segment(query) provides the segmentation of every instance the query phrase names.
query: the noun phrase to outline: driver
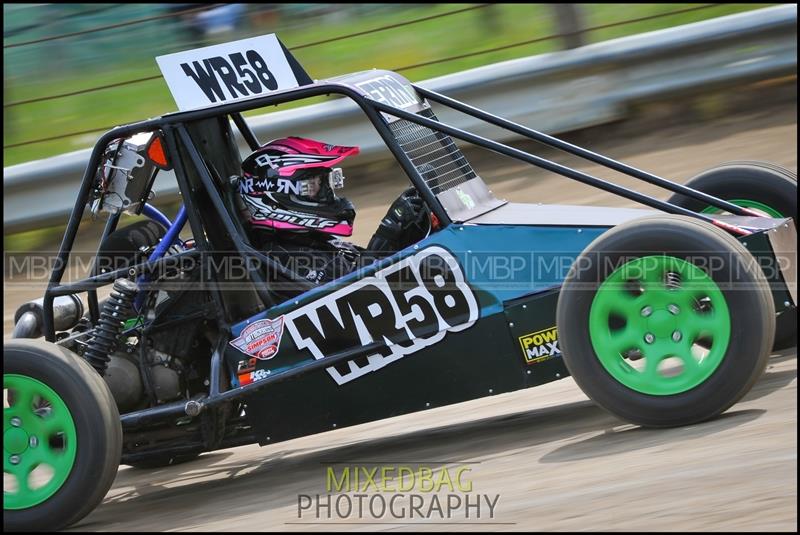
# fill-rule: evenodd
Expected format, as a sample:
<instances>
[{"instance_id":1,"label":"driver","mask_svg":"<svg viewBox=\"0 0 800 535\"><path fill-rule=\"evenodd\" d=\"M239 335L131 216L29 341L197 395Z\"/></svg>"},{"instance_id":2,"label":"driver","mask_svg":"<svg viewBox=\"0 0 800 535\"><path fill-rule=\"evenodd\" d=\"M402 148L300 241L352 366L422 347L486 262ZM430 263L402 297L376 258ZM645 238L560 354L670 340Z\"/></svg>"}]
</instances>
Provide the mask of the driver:
<instances>
[{"instance_id":1,"label":"driver","mask_svg":"<svg viewBox=\"0 0 800 535\"><path fill-rule=\"evenodd\" d=\"M356 210L348 199L336 195L335 191L343 187L344 177L341 168L333 167L347 157L359 153L359 147L336 146L301 137L289 137L269 142L250 154L242 164L243 175L239 179L239 194L245 204L255 246L307 280L319 285L335 279L375 260L389 255L424 238L431 230L430 214L415 188L409 188L395 200L380 223L365 250L340 238L352 235ZM289 298L300 292L285 285L275 290Z\"/></svg>"}]
</instances>

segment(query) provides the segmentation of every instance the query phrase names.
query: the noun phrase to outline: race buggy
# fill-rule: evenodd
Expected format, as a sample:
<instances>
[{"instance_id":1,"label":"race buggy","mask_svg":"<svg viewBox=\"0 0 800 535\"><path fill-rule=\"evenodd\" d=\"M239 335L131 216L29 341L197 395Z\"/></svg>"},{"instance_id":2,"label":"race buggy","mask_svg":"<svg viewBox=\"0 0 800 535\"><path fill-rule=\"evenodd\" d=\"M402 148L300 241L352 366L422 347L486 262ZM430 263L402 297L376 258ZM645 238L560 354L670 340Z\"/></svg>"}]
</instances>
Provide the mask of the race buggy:
<instances>
[{"instance_id":1,"label":"race buggy","mask_svg":"<svg viewBox=\"0 0 800 535\"><path fill-rule=\"evenodd\" d=\"M120 463L143 468L185 462L204 452L253 443L261 445L538 385L570 376L595 403L626 421L649 427L683 426L716 417L742 398L762 374L773 346L791 345L796 339L796 176L783 168L754 162L724 164L678 184L485 112L412 83L394 72L374 70L313 82L283 46L263 51L244 39L241 50L198 49L206 58L179 58L173 71L159 58L166 79L180 75L205 101L161 117L118 127L102 135L92 151L45 295L17 310L13 340L4 344L4 529L57 529L77 522L95 508L110 488ZM236 178L243 172L234 127L253 151L261 145L241 113L325 94L345 97L359 106L425 203L431 223L426 238L324 285L312 284L255 247L236 201ZM520 204L495 198L454 140L472 144L643 204L646 209ZM673 195L664 201L438 121L434 106L442 106L668 190ZM95 214L109 214L89 277L62 282L86 205ZM172 220L147 203L160 170L173 170L184 203ZM117 229L122 214L143 215L145 219ZM298 288L295 298L281 299L279 289ZM170 83L177 100L190 91ZM180 238L187 220L192 238Z\"/></svg>"}]
</instances>

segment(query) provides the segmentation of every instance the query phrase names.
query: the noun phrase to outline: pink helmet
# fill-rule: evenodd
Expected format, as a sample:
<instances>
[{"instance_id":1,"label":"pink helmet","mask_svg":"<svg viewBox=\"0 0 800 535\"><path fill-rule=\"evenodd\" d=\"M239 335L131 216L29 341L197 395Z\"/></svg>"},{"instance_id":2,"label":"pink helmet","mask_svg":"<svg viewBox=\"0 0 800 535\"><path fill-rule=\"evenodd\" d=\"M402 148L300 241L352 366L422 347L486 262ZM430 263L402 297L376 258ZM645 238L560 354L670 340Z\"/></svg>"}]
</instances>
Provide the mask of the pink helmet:
<instances>
[{"instance_id":1,"label":"pink helmet","mask_svg":"<svg viewBox=\"0 0 800 535\"><path fill-rule=\"evenodd\" d=\"M355 209L350 201L336 196L334 190L343 187L344 177L340 168L333 167L349 155L359 154L359 147L336 146L313 140L296 137L288 137L269 142L250 154L242 164L243 175L239 182L239 192L249 210L251 225L286 230L313 230L347 237L352 234Z\"/></svg>"}]
</instances>

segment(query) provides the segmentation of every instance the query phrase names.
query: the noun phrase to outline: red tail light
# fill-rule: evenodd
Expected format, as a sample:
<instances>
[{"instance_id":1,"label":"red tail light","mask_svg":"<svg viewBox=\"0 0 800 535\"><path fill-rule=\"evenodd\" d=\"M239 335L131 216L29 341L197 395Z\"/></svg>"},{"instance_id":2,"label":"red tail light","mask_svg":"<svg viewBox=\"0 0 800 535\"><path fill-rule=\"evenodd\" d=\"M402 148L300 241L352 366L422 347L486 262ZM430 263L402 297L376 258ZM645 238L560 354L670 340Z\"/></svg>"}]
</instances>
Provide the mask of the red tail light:
<instances>
[{"instance_id":1,"label":"red tail light","mask_svg":"<svg viewBox=\"0 0 800 535\"><path fill-rule=\"evenodd\" d=\"M164 149L162 137L156 133L152 138L147 147L146 152L147 158L158 167L164 170L169 170L173 167L169 163Z\"/></svg>"}]
</instances>

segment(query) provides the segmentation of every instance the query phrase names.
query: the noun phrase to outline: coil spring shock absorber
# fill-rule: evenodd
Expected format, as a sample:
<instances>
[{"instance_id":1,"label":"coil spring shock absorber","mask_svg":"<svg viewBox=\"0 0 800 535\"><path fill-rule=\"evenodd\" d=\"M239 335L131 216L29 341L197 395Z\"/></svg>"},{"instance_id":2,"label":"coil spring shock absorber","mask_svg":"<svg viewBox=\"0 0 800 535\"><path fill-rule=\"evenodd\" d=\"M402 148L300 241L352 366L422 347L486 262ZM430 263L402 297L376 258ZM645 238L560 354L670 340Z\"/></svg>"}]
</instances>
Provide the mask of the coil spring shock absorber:
<instances>
[{"instance_id":1,"label":"coil spring shock absorber","mask_svg":"<svg viewBox=\"0 0 800 535\"><path fill-rule=\"evenodd\" d=\"M682 282L681 278L679 274L674 272L667 272L665 275L665 280L664 282L666 287L670 290L677 290L682 286Z\"/></svg>"},{"instance_id":2,"label":"coil spring shock absorber","mask_svg":"<svg viewBox=\"0 0 800 535\"><path fill-rule=\"evenodd\" d=\"M119 342L119 337L122 332L124 321L134 313L132 304L137 291L137 284L127 279L120 278L115 281L110 296L105 303L94 335L89 341L84 356L102 377L105 373L112 353L116 350Z\"/></svg>"}]
</instances>

